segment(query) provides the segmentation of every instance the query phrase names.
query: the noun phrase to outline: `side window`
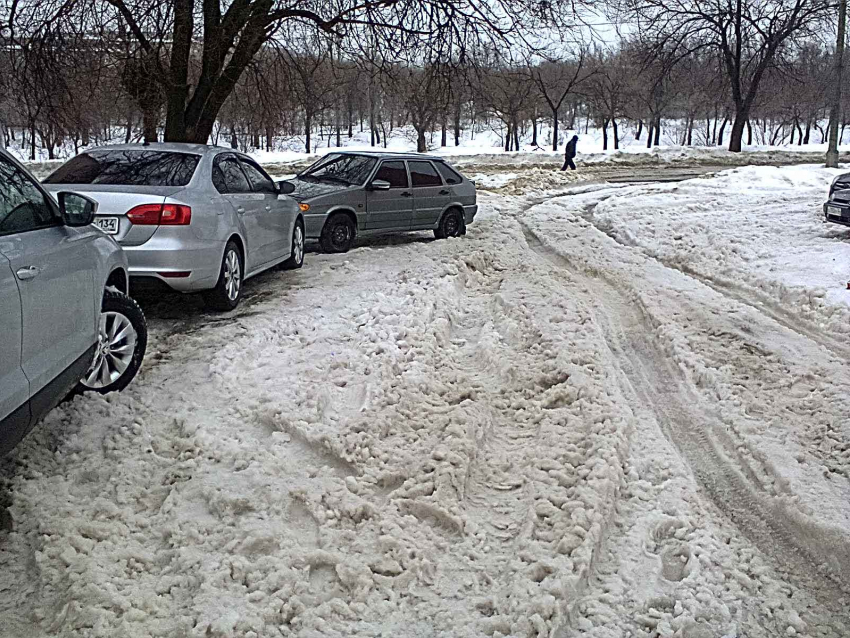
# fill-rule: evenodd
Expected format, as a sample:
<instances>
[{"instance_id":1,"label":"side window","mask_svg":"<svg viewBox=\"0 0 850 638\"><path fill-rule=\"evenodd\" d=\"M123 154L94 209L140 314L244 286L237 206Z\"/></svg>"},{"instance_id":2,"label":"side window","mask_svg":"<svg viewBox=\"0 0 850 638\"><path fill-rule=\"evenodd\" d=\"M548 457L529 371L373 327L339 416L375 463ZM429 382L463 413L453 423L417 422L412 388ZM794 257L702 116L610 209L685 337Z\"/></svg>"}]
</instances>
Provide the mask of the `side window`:
<instances>
[{"instance_id":1,"label":"side window","mask_svg":"<svg viewBox=\"0 0 850 638\"><path fill-rule=\"evenodd\" d=\"M60 221L46 197L31 179L12 163L0 158L0 235L5 235L30 231L59 225Z\"/></svg>"},{"instance_id":2,"label":"side window","mask_svg":"<svg viewBox=\"0 0 850 638\"><path fill-rule=\"evenodd\" d=\"M414 187L442 186L442 180L434 167L430 162L424 161L410 161L409 164L413 188Z\"/></svg>"},{"instance_id":3,"label":"side window","mask_svg":"<svg viewBox=\"0 0 850 638\"><path fill-rule=\"evenodd\" d=\"M221 155L215 158L212 177L214 185L218 192L224 194L234 194L251 192L251 187L238 161L234 156L226 155Z\"/></svg>"},{"instance_id":4,"label":"side window","mask_svg":"<svg viewBox=\"0 0 850 638\"><path fill-rule=\"evenodd\" d=\"M373 179L386 181L390 183L392 188L408 188L408 178L406 169L403 161L384 161Z\"/></svg>"},{"instance_id":5,"label":"side window","mask_svg":"<svg viewBox=\"0 0 850 638\"><path fill-rule=\"evenodd\" d=\"M461 176L453 169L444 163L442 162L436 162L435 165L439 173L440 173L447 184L452 185L459 184L463 181Z\"/></svg>"},{"instance_id":6,"label":"side window","mask_svg":"<svg viewBox=\"0 0 850 638\"><path fill-rule=\"evenodd\" d=\"M240 158L240 162L251 183L254 192L258 192L272 194L277 194L277 189L274 183L268 175L257 165L252 161L245 158Z\"/></svg>"}]
</instances>

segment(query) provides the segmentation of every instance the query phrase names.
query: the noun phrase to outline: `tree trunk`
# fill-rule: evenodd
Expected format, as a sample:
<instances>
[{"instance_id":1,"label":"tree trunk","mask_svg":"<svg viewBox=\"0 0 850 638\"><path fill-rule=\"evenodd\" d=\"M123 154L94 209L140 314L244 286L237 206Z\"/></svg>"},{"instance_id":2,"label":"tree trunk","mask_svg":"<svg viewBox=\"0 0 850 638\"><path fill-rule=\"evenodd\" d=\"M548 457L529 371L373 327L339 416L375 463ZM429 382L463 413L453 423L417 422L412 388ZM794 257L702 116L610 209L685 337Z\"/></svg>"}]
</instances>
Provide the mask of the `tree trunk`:
<instances>
[{"instance_id":1,"label":"tree trunk","mask_svg":"<svg viewBox=\"0 0 850 638\"><path fill-rule=\"evenodd\" d=\"M651 148L652 144L654 129L654 119L651 119L648 125L647 138L646 148Z\"/></svg>"},{"instance_id":2,"label":"tree trunk","mask_svg":"<svg viewBox=\"0 0 850 638\"><path fill-rule=\"evenodd\" d=\"M654 146L660 146L661 122L661 116L659 113L656 117L655 127L654 134Z\"/></svg>"},{"instance_id":3,"label":"tree trunk","mask_svg":"<svg viewBox=\"0 0 850 638\"><path fill-rule=\"evenodd\" d=\"M231 127L231 134L230 145L232 149L238 149L238 138L234 127Z\"/></svg>"},{"instance_id":4,"label":"tree trunk","mask_svg":"<svg viewBox=\"0 0 850 638\"><path fill-rule=\"evenodd\" d=\"M809 119L806 123L806 127L804 136L803 140L803 144L808 145L810 142L811 125L811 120Z\"/></svg>"},{"instance_id":5,"label":"tree trunk","mask_svg":"<svg viewBox=\"0 0 850 638\"><path fill-rule=\"evenodd\" d=\"M30 130L30 139L31 137L30 144L31 148L30 149L30 157L31 161L35 161L36 157L36 135L35 124L36 123L32 122Z\"/></svg>"},{"instance_id":6,"label":"tree trunk","mask_svg":"<svg viewBox=\"0 0 850 638\"><path fill-rule=\"evenodd\" d=\"M619 149L619 139L618 124L616 118L612 118L613 135L614 141L614 149L617 150Z\"/></svg>"},{"instance_id":7,"label":"tree trunk","mask_svg":"<svg viewBox=\"0 0 850 638\"><path fill-rule=\"evenodd\" d=\"M692 116L688 119L687 138L687 146L692 146L693 144L694 117Z\"/></svg>"},{"instance_id":8,"label":"tree trunk","mask_svg":"<svg viewBox=\"0 0 850 638\"><path fill-rule=\"evenodd\" d=\"M166 90L166 113L165 140L169 142L190 142L187 127L187 101L189 89L188 76L194 19L194 0L173 0L173 20L170 65ZM209 135L202 140L193 140L205 143Z\"/></svg>"},{"instance_id":9,"label":"tree trunk","mask_svg":"<svg viewBox=\"0 0 850 638\"><path fill-rule=\"evenodd\" d=\"M753 140L752 127L750 122L747 118L746 124L748 135L748 139L747 144L752 146Z\"/></svg>"},{"instance_id":10,"label":"tree trunk","mask_svg":"<svg viewBox=\"0 0 850 638\"><path fill-rule=\"evenodd\" d=\"M427 145L425 135L426 132L424 128L417 128L417 152L422 153L427 152Z\"/></svg>"},{"instance_id":11,"label":"tree trunk","mask_svg":"<svg viewBox=\"0 0 850 638\"><path fill-rule=\"evenodd\" d=\"M734 152L740 152L742 149L742 142L744 130L748 125L748 113L744 112L738 112L735 117L730 134L729 151ZM721 141L723 134L723 127L721 127Z\"/></svg>"},{"instance_id":12,"label":"tree trunk","mask_svg":"<svg viewBox=\"0 0 850 638\"><path fill-rule=\"evenodd\" d=\"M643 132L644 124L642 119L638 119L638 129L635 136L635 140L639 142L642 132Z\"/></svg>"},{"instance_id":13,"label":"tree trunk","mask_svg":"<svg viewBox=\"0 0 850 638\"><path fill-rule=\"evenodd\" d=\"M559 132L559 116L558 109L553 109L552 149L553 151L557 152L559 139L558 140Z\"/></svg>"},{"instance_id":14,"label":"tree trunk","mask_svg":"<svg viewBox=\"0 0 850 638\"><path fill-rule=\"evenodd\" d=\"M133 116L132 112L128 113L127 121L125 130L124 143L129 145L131 138L132 134Z\"/></svg>"},{"instance_id":15,"label":"tree trunk","mask_svg":"<svg viewBox=\"0 0 850 638\"><path fill-rule=\"evenodd\" d=\"M305 150L307 154L311 153L311 143L312 121L313 116L311 112L305 112Z\"/></svg>"},{"instance_id":16,"label":"tree trunk","mask_svg":"<svg viewBox=\"0 0 850 638\"><path fill-rule=\"evenodd\" d=\"M513 125L514 137L514 143L515 149L513 150L519 151L520 147L519 130L518 123L515 121Z\"/></svg>"},{"instance_id":17,"label":"tree trunk","mask_svg":"<svg viewBox=\"0 0 850 638\"><path fill-rule=\"evenodd\" d=\"M143 125L144 143L156 143L158 140L158 134L157 130L158 126L158 109L154 110L146 107L143 112Z\"/></svg>"},{"instance_id":18,"label":"tree trunk","mask_svg":"<svg viewBox=\"0 0 850 638\"><path fill-rule=\"evenodd\" d=\"M441 147L447 147L447 118L444 113L441 125Z\"/></svg>"},{"instance_id":19,"label":"tree trunk","mask_svg":"<svg viewBox=\"0 0 850 638\"><path fill-rule=\"evenodd\" d=\"M838 25L835 57L834 62L833 76L830 83L831 92L830 99L830 122L831 128L826 159L826 167L838 168L838 147L840 143L838 133L838 125L841 108L841 85L843 78L847 0L840 0L839 7Z\"/></svg>"},{"instance_id":20,"label":"tree trunk","mask_svg":"<svg viewBox=\"0 0 850 638\"><path fill-rule=\"evenodd\" d=\"M608 148L608 118L603 119L602 127L603 137L603 151L606 151Z\"/></svg>"},{"instance_id":21,"label":"tree trunk","mask_svg":"<svg viewBox=\"0 0 850 638\"><path fill-rule=\"evenodd\" d=\"M511 151L512 138L510 125L507 126L505 137L505 152Z\"/></svg>"},{"instance_id":22,"label":"tree trunk","mask_svg":"<svg viewBox=\"0 0 850 638\"><path fill-rule=\"evenodd\" d=\"M724 118L720 128L719 133L717 140L717 146L723 146L724 134L725 128L728 122L728 118L724 116Z\"/></svg>"},{"instance_id":23,"label":"tree trunk","mask_svg":"<svg viewBox=\"0 0 850 638\"><path fill-rule=\"evenodd\" d=\"M460 103L458 103L455 110L454 117L454 146L460 146L461 122L461 107Z\"/></svg>"}]
</instances>

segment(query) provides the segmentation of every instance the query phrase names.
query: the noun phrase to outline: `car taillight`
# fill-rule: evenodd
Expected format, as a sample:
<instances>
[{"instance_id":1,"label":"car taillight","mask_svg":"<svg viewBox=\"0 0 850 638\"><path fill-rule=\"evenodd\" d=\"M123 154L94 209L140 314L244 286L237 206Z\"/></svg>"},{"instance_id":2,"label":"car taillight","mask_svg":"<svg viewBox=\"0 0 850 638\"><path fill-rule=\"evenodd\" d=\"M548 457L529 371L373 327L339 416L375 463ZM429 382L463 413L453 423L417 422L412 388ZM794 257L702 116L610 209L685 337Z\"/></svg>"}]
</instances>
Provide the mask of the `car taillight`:
<instances>
[{"instance_id":1,"label":"car taillight","mask_svg":"<svg viewBox=\"0 0 850 638\"><path fill-rule=\"evenodd\" d=\"M174 204L146 204L135 207L127 212L127 218L135 225L186 225L190 224L191 218L191 208L187 206Z\"/></svg>"}]
</instances>

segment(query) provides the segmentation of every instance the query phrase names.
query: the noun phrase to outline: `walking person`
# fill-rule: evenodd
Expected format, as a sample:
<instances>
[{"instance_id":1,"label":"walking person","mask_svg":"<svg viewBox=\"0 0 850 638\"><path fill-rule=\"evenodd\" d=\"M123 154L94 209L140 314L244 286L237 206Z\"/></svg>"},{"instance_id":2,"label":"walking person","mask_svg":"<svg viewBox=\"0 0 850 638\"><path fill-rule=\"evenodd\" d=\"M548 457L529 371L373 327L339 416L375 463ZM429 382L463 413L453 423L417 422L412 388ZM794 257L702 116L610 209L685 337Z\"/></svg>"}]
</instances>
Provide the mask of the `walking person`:
<instances>
[{"instance_id":1,"label":"walking person","mask_svg":"<svg viewBox=\"0 0 850 638\"><path fill-rule=\"evenodd\" d=\"M565 153L565 161L560 171L566 171L568 167L572 170L576 170L576 166L574 162L577 153L576 148L578 140L578 136L574 135L572 139L567 143Z\"/></svg>"}]
</instances>

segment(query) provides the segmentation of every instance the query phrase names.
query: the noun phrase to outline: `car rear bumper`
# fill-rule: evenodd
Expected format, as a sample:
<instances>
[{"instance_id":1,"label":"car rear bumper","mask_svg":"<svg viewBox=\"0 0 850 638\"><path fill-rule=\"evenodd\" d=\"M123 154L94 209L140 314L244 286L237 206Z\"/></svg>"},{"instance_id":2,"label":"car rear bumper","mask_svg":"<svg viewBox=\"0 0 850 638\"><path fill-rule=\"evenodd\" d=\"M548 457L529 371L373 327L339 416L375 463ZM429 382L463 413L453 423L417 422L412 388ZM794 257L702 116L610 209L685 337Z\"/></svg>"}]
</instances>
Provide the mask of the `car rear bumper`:
<instances>
[{"instance_id":1,"label":"car rear bumper","mask_svg":"<svg viewBox=\"0 0 850 638\"><path fill-rule=\"evenodd\" d=\"M826 202L823 206L825 221L827 222L850 226L850 206L833 202Z\"/></svg>"},{"instance_id":2,"label":"car rear bumper","mask_svg":"<svg viewBox=\"0 0 850 638\"><path fill-rule=\"evenodd\" d=\"M128 259L130 277L134 279L156 279L179 292L190 292L210 289L214 287L218 279L224 247L224 242L177 239L165 236L159 237L157 232L151 239L139 246L125 246L124 250Z\"/></svg>"},{"instance_id":3,"label":"car rear bumper","mask_svg":"<svg viewBox=\"0 0 850 638\"><path fill-rule=\"evenodd\" d=\"M473 222L478 210L478 205L468 205L463 207L464 213L465 223L469 224Z\"/></svg>"}]
</instances>

